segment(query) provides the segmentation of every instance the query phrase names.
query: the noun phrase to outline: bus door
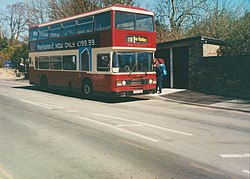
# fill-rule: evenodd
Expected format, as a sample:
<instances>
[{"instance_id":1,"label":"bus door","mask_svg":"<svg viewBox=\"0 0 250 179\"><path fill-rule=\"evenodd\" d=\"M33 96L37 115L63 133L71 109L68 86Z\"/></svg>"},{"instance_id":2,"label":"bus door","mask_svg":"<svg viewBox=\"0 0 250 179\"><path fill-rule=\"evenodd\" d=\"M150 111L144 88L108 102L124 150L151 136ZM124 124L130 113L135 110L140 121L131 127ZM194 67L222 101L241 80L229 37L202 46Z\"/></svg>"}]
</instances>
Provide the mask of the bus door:
<instances>
[{"instance_id":1,"label":"bus door","mask_svg":"<svg viewBox=\"0 0 250 179\"><path fill-rule=\"evenodd\" d=\"M92 61L91 56L92 58L91 52L92 54L91 49L91 47L81 47L80 49L79 47L79 52L80 68L79 66L80 71L92 71Z\"/></svg>"}]
</instances>

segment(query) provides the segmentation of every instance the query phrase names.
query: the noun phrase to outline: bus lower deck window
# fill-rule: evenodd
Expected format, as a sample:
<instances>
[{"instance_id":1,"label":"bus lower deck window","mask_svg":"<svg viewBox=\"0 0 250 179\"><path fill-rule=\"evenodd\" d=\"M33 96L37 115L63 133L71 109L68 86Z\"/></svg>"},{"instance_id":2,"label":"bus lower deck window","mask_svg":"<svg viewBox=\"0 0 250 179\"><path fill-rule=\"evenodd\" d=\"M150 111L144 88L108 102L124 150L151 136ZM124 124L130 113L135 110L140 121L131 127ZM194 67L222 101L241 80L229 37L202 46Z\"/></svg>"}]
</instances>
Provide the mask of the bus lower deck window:
<instances>
[{"instance_id":1,"label":"bus lower deck window","mask_svg":"<svg viewBox=\"0 0 250 179\"><path fill-rule=\"evenodd\" d=\"M76 56L74 55L69 55L67 56L63 56L63 69L66 70L76 70Z\"/></svg>"}]
</instances>

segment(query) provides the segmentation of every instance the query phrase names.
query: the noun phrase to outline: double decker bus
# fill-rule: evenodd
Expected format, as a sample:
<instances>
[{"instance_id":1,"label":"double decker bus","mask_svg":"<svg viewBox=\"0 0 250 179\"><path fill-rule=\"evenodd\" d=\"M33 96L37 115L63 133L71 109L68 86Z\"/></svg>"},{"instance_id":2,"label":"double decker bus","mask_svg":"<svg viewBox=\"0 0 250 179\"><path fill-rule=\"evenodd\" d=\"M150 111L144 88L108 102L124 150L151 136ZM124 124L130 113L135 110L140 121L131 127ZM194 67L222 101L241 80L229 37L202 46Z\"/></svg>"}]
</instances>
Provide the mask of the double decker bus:
<instances>
[{"instance_id":1,"label":"double decker bus","mask_svg":"<svg viewBox=\"0 0 250 179\"><path fill-rule=\"evenodd\" d=\"M156 49L156 34L154 21L152 12L144 9L130 6L114 5L106 8L43 24L32 26L29 32L29 79L31 84L40 86L44 90L51 88L57 88L81 93L83 97L87 98L94 95L117 96L123 97L132 95L153 93L155 89L156 79L153 64L154 53Z\"/></svg>"}]
</instances>

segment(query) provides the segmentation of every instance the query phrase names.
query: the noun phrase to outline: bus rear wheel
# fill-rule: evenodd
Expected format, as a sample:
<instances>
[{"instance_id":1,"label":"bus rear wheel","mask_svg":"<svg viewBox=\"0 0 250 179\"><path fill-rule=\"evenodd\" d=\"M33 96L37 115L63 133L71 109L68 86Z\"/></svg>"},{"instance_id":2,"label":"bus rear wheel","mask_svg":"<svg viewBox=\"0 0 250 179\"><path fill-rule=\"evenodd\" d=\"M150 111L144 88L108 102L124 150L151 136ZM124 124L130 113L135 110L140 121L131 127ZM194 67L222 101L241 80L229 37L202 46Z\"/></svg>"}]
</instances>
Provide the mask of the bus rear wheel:
<instances>
[{"instance_id":1,"label":"bus rear wheel","mask_svg":"<svg viewBox=\"0 0 250 179\"><path fill-rule=\"evenodd\" d=\"M48 81L46 76L42 76L40 82L40 87L42 91L47 91L48 89Z\"/></svg>"},{"instance_id":2,"label":"bus rear wheel","mask_svg":"<svg viewBox=\"0 0 250 179\"><path fill-rule=\"evenodd\" d=\"M81 89L81 93L83 98L91 98L93 95L93 89L92 84L90 80L87 80L83 81Z\"/></svg>"}]
</instances>

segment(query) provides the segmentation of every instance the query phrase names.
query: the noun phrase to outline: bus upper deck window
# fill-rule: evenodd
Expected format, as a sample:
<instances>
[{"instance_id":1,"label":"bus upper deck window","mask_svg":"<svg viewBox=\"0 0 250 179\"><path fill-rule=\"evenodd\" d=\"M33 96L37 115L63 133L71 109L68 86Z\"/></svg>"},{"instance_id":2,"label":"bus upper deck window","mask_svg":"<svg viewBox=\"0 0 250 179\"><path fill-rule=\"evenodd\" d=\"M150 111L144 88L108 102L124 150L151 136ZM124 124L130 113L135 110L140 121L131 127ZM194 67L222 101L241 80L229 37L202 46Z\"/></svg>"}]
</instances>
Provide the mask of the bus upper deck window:
<instances>
[{"instance_id":1,"label":"bus upper deck window","mask_svg":"<svg viewBox=\"0 0 250 179\"><path fill-rule=\"evenodd\" d=\"M78 25L77 23L77 34L79 34L93 32L93 26L94 18L92 15L91 17L87 17L79 19L77 21Z\"/></svg>"},{"instance_id":2,"label":"bus upper deck window","mask_svg":"<svg viewBox=\"0 0 250 179\"><path fill-rule=\"evenodd\" d=\"M153 32L154 30L154 26L153 17L148 15L137 14L136 17L136 30L145 31Z\"/></svg>"},{"instance_id":3,"label":"bus upper deck window","mask_svg":"<svg viewBox=\"0 0 250 179\"><path fill-rule=\"evenodd\" d=\"M106 30L111 28L111 12L104 12L106 13L99 14L95 16L95 30L97 31Z\"/></svg>"},{"instance_id":4,"label":"bus upper deck window","mask_svg":"<svg viewBox=\"0 0 250 179\"><path fill-rule=\"evenodd\" d=\"M50 28L50 38L60 37L61 35L61 24L53 24L55 25L51 25Z\"/></svg>"},{"instance_id":5,"label":"bus upper deck window","mask_svg":"<svg viewBox=\"0 0 250 179\"><path fill-rule=\"evenodd\" d=\"M135 30L135 14L131 13L123 12L116 12L115 15L115 27L118 29Z\"/></svg>"},{"instance_id":6,"label":"bus upper deck window","mask_svg":"<svg viewBox=\"0 0 250 179\"><path fill-rule=\"evenodd\" d=\"M29 37L29 41L33 41L37 40L38 36L38 29L32 29L31 31L30 29Z\"/></svg>"},{"instance_id":7,"label":"bus upper deck window","mask_svg":"<svg viewBox=\"0 0 250 179\"><path fill-rule=\"evenodd\" d=\"M74 35L76 32L76 21L67 21L69 22L64 22L63 25L62 32L62 36L67 36Z\"/></svg>"},{"instance_id":8,"label":"bus upper deck window","mask_svg":"<svg viewBox=\"0 0 250 179\"><path fill-rule=\"evenodd\" d=\"M121 12L117 11L116 13L115 11L115 27L116 29L133 30L144 31L148 32L152 32L154 31L154 27L153 16L149 15L139 14L127 12Z\"/></svg>"},{"instance_id":9,"label":"bus upper deck window","mask_svg":"<svg viewBox=\"0 0 250 179\"><path fill-rule=\"evenodd\" d=\"M47 39L49 35L49 31L48 26L43 26L45 27L40 27L38 31L39 32L38 36L38 40Z\"/></svg>"}]
</instances>

